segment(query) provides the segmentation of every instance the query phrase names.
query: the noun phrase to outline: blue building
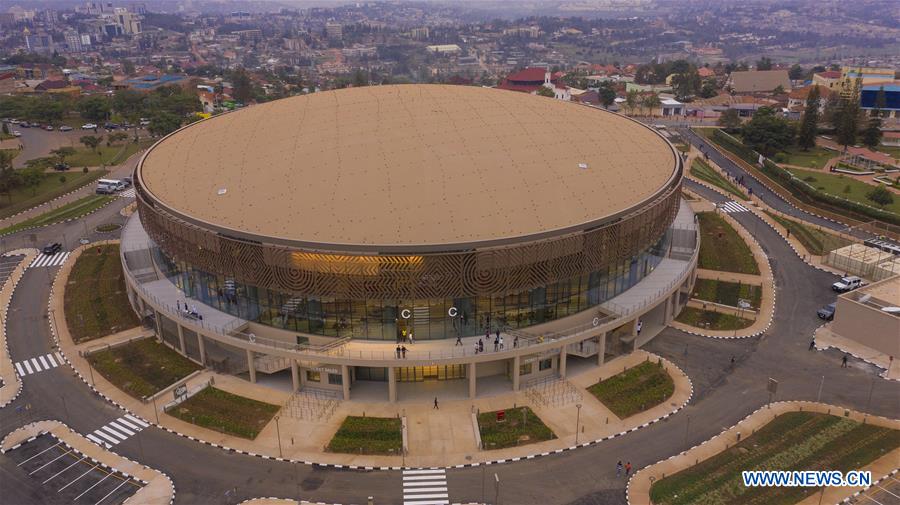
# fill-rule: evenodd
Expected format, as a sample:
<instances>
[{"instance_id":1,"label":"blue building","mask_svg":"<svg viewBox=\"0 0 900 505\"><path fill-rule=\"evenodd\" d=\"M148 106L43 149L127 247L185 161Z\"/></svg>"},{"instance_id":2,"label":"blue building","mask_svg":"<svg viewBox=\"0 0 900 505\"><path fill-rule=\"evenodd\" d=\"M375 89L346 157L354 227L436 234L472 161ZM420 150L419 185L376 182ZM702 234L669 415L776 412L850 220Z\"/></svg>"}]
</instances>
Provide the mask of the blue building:
<instances>
[{"instance_id":1,"label":"blue building","mask_svg":"<svg viewBox=\"0 0 900 505\"><path fill-rule=\"evenodd\" d=\"M869 111L875 108L879 92L883 88L885 96L885 103L882 109L885 117L894 118L900 118L900 83L894 82L892 83L878 84L868 85L863 87L860 98L861 102L861 107L865 110Z\"/></svg>"}]
</instances>

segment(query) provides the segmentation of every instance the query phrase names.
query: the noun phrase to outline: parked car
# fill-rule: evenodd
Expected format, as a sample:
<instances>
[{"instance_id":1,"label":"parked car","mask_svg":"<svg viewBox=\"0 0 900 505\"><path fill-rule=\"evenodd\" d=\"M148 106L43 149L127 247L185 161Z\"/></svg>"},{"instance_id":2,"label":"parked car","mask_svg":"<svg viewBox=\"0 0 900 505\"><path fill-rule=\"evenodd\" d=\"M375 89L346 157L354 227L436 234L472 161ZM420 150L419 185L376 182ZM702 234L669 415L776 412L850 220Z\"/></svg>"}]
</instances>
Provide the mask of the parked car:
<instances>
[{"instance_id":1,"label":"parked car","mask_svg":"<svg viewBox=\"0 0 900 505\"><path fill-rule=\"evenodd\" d=\"M30 124L27 122L24 121L19 124L19 126L22 128L30 128Z\"/></svg>"},{"instance_id":2,"label":"parked car","mask_svg":"<svg viewBox=\"0 0 900 505\"><path fill-rule=\"evenodd\" d=\"M55 128L51 125L46 125L44 128L44 130L49 131L53 131L54 129Z\"/></svg>"},{"instance_id":3,"label":"parked car","mask_svg":"<svg viewBox=\"0 0 900 505\"><path fill-rule=\"evenodd\" d=\"M131 186L132 184L132 178L130 177L123 177L121 180L122 183L126 188Z\"/></svg>"},{"instance_id":4,"label":"parked car","mask_svg":"<svg viewBox=\"0 0 900 505\"><path fill-rule=\"evenodd\" d=\"M52 255L57 253L62 250L62 244L54 242L48 244L42 249L42 253L46 255Z\"/></svg>"},{"instance_id":5,"label":"parked car","mask_svg":"<svg viewBox=\"0 0 900 505\"><path fill-rule=\"evenodd\" d=\"M836 307L836 303L831 303L819 309L817 312L818 317L822 319L827 321L831 321L834 317Z\"/></svg>"},{"instance_id":6,"label":"parked car","mask_svg":"<svg viewBox=\"0 0 900 505\"><path fill-rule=\"evenodd\" d=\"M67 171L71 168L70 167L67 163L57 163L54 165L54 169L58 171Z\"/></svg>"},{"instance_id":7,"label":"parked car","mask_svg":"<svg viewBox=\"0 0 900 505\"><path fill-rule=\"evenodd\" d=\"M83 125L82 125L81 129L86 130L93 130L97 128L98 127L96 124L92 123L88 123Z\"/></svg>"},{"instance_id":8,"label":"parked car","mask_svg":"<svg viewBox=\"0 0 900 505\"><path fill-rule=\"evenodd\" d=\"M141 118L140 123L139 121L140 126L144 127L149 125L150 124L150 120L145 118Z\"/></svg>"},{"instance_id":9,"label":"parked car","mask_svg":"<svg viewBox=\"0 0 900 505\"><path fill-rule=\"evenodd\" d=\"M15 137L21 137L21 132L17 130L16 130L12 132L12 135Z\"/></svg>"},{"instance_id":10,"label":"parked car","mask_svg":"<svg viewBox=\"0 0 900 505\"><path fill-rule=\"evenodd\" d=\"M844 277L839 281L832 284L832 289L837 292L842 292L840 293L851 291L865 285L865 282L860 278L856 276L847 276L849 277Z\"/></svg>"},{"instance_id":11,"label":"parked car","mask_svg":"<svg viewBox=\"0 0 900 505\"><path fill-rule=\"evenodd\" d=\"M120 127L119 126L119 125L115 123L108 122L104 124L104 128L108 130L114 130Z\"/></svg>"},{"instance_id":12,"label":"parked car","mask_svg":"<svg viewBox=\"0 0 900 505\"><path fill-rule=\"evenodd\" d=\"M72 131L73 129L72 127L67 125L63 125L58 128L59 131L63 132Z\"/></svg>"}]
</instances>

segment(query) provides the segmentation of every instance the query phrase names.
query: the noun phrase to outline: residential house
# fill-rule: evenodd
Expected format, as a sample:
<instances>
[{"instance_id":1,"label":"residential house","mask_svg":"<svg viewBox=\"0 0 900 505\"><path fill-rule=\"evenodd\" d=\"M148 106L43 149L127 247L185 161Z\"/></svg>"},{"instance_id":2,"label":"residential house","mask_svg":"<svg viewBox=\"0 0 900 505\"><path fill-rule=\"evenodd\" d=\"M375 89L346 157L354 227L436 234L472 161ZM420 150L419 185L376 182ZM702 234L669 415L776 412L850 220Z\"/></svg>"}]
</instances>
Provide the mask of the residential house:
<instances>
[{"instance_id":1,"label":"residential house","mask_svg":"<svg viewBox=\"0 0 900 505\"><path fill-rule=\"evenodd\" d=\"M538 67L530 67L507 76L496 88L501 89L535 94L543 87L553 90L555 98L562 100L569 101L571 98L570 88L565 85L560 78L564 75L560 72L552 75L546 68Z\"/></svg>"},{"instance_id":2,"label":"residential house","mask_svg":"<svg viewBox=\"0 0 900 505\"><path fill-rule=\"evenodd\" d=\"M791 89L791 82L787 70L769 70L765 71L735 71L730 74L726 83L726 87L736 94L749 93L772 93L780 87L782 90L787 91Z\"/></svg>"},{"instance_id":3,"label":"residential house","mask_svg":"<svg viewBox=\"0 0 900 505\"><path fill-rule=\"evenodd\" d=\"M821 72L813 74L812 83L821 87L827 88L833 91L839 90L841 81L841 71L830 71Z\"/></svg>"}]
</instances>

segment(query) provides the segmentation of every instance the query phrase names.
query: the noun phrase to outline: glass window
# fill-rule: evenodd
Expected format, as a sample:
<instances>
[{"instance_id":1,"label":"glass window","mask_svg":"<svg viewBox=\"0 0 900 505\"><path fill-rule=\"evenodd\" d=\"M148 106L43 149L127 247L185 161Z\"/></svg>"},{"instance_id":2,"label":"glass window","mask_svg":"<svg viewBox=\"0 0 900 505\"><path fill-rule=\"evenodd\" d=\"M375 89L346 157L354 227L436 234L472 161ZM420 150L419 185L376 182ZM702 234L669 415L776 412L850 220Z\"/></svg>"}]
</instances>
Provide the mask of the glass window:
<instances>
[{"instance_id":1,"label":"glass window","mask_svg":"<svg viewBox=\"0 0 900 505\"><path fill-rule=\"evenodd\" d=\"M532 373L532 363L527 363L525 364L521 364L519 370L519 375L527 375Z\"/></svg>"},{"instance_id":2,"label":"glass window","mask_svg":"<svg viewBox=\"0 0 900 505\"><path fill-rule=\"evenodd\" d=\"M306 375L307 381L312 382L321 382L321 379L320 372L311 370L307 370Z\"/></svg>"},{"instance_id":3,"label":"glass window","mask_svg":"<svg viewBox=\"0 0 900 505\"><path fill-rule=\"evenodd\" d=\"M328 384L333 385L342 385L342 376L341 374L337 374L329 373L328 376Z\"/></svg>"},{"instance_id":4,"label":"glass window","mask_svg":"<svg viewBox=\"0 0 900 505\"><path fill-rule=\"evenodd\" d=\"M546 358L548 359L544 359L539 362L539 369L540 371L547 370L552 368L552 359L550 358Z\"/></svg>"}]
</instances>

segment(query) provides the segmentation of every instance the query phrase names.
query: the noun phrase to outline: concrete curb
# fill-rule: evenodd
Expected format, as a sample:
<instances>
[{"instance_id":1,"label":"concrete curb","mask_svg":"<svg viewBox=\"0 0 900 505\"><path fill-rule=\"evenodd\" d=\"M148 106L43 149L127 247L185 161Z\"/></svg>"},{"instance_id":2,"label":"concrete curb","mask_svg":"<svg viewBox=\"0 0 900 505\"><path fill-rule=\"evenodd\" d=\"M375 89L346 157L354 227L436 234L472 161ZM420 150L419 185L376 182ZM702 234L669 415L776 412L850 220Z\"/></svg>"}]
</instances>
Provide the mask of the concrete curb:
<instances>
[{"instance_id":1,"label":"concrete curb","mask_svg":"<svg viewBox=\"0 0 900 505\"><path fill-rule=\"evenodd\" d=\"M868 486L862 490L856 492L851 495L840 502L841 504L846 503L855 503L854 499L858 497L873 487L890 478L892 478L900 472L900 468L898 468L885 475L879 479L873 482L872 485Z\"/></svg>"},{"instance_id":2,"label":"concrete curb","mask_svg":"<svg viewBox=\"0 0 900 505\"><path fill-rule=\"evenodd\" d=\"M900 379L891 378L887 376L888 370L879 364L875 363L852 352L844 350L836 346L830 345L822 347L816 346L814 347L818 350L824 351L830 349L834 349L849 355L860 361L864 362L879 369L884 370L878 375L885 380L896 382L900 382ZM816 328L813 333L813 342L815 342L815 334L820 329L824 327L827 323L825 323Z\"/></svg>"},{"instance_id":3,"label":"concrete curb","mask_svg":"<svg viewBox=\"0 0 900 505\"><path fill-rule=\"evenodd\" d=\"M763 405L741 419L731 426L722 430L717 434L710 438L704 441L678 453L645 466L636 472L631 476L626 484L625 492L627 504L632 505L630 494L629 496L630 487L634 479L641 473L658 464L683 455L697 448L710 443L735 428L748 419L761 411L768 410L769 405L773 406L785 404L800 404L802 409L802 404L808 404L821 405L841 411L852 410L847 408L834 405L800 400L785 400ZM894 420L880 416L870 416L873 417L881 417L890 421ZM900 469L892 471L891 475L900 471ZM848 498L838 503L847 503ZM855 496L862 492L861 490L852 496ZM861 413L863 412L855 411Z\"/></svg>"},{"instance_id":4,"label":"concrete curb","mask_svg":"<svg viewBox=\"0 0 900 505\"><path fill-rule=\"evenodd\" d=\"M187 435L146 419L105 395L92 386L89 380L78 371L61 348L56 330L51 319L49 324L56 349L74 372L90 390L111 404L123 411L140 419L149 424L169 433L197 442L230 452L240 454L258 457L263 459L322 467L367 471L377 470L382 471L397 471L411 469L422 469L418 467L394 466L367 466L326 463L277 457L240 450ZM517 457L480 462L446 466L426 467L430 469L456 469L498 464L513 462L561 453L593 445L616 438L666 419L680 411L690 402L694 395L694 388L689 376L678 366L666 359L648 352L651 357L661 360L667 366L673 368L686 377L690 386L690 393L688 397L683 403L664 415L627 430L573 446ZM59 273L64 269L60 268L53 282L47 303L49 311L53 294ZM71 255L66 261L73 261ZM94 243L83 246L91 247Z\"/></svg>"},{"instance_id":5,"label":"concrete curb","mask_svg":"<svg viewBox=\"0 0 900 505\"><path fill-rule=\"evenodd\" d=\"M0 237L3 237L29 230L33 230L64 223L75 221L83 218L89 215L99 211L115 202L120 197L116 196L103 205L81 215L56 222L43 225L32 226L1 234ZM74 203L73 201L68 203Z\"/></svg>"},{"instance_id":6,"label":"concrete curb","mask_svg":"<svg viewBox=\"0 0 900 505\"><path fill-rule=\"evenodd\" d=\"M18 448L27 442L31 442L41 435L49 435L65 445L69 450L82 456L112 473L116 472L138 481L145 485L149 485L149 482L141 479L136 476L110 466L89 456L74 448L67 442L61 439L51 432L41 430L37 436L33 436L5 450L0 449L0 455ZM174 483L170 477L162 471L155 469L136 461L130 459L104 447L98 446L104 450L120 458L151 471L159 474L167 480L172 490L172 494L168 504L173 505L176 493ZM62 422L54 420L43 420L57 423L65 428L71 433L83 439L87 442L94 443ZM6 440L20 428L16 428L9 433L0 441L0 448L4 445ZM129 501L134 495L123 501L123 505L129 503ZM42 421L34 421L23 426L31 425Z\"/></svg>"}]
</instances>

